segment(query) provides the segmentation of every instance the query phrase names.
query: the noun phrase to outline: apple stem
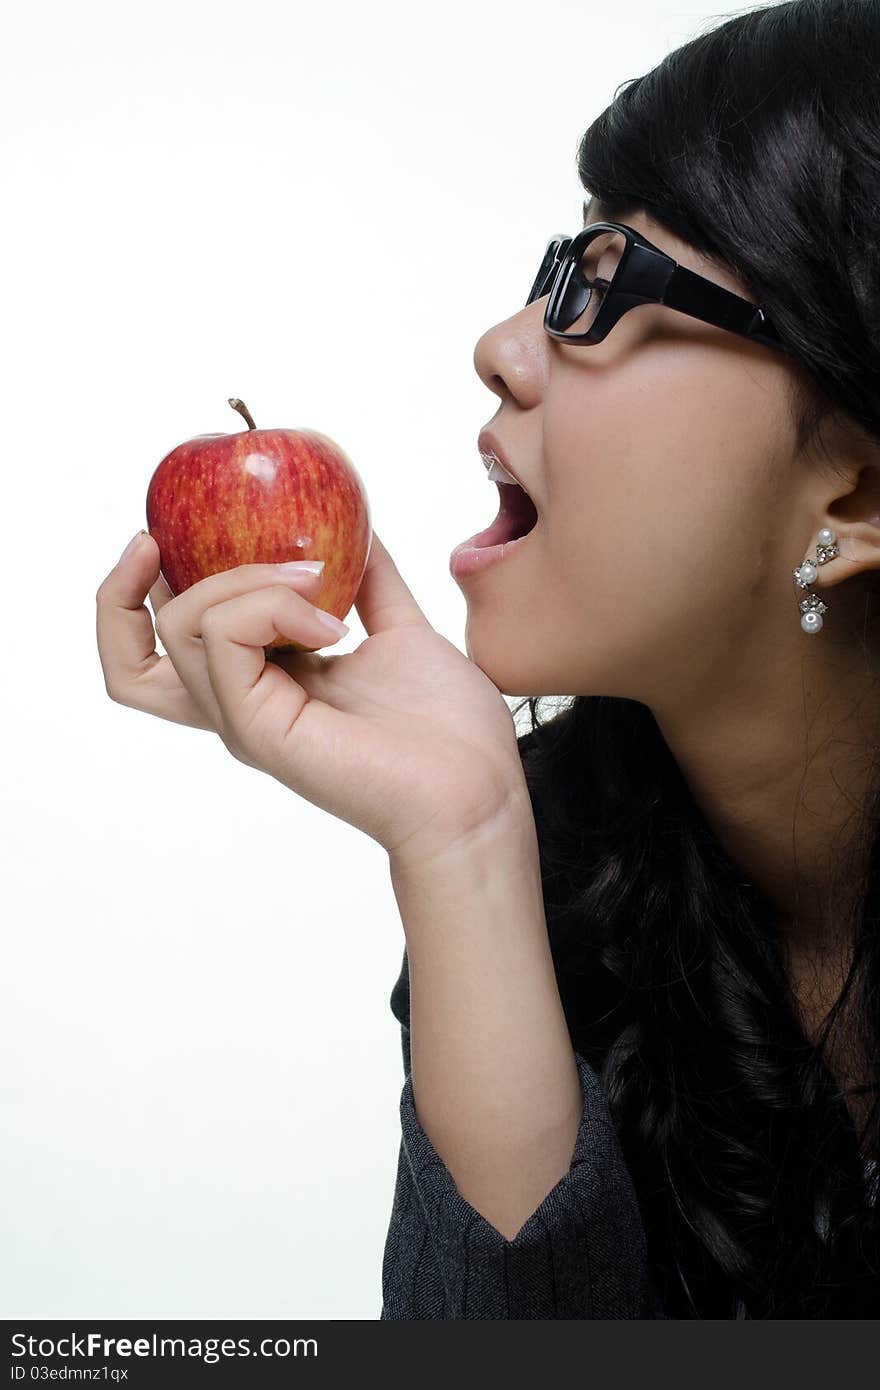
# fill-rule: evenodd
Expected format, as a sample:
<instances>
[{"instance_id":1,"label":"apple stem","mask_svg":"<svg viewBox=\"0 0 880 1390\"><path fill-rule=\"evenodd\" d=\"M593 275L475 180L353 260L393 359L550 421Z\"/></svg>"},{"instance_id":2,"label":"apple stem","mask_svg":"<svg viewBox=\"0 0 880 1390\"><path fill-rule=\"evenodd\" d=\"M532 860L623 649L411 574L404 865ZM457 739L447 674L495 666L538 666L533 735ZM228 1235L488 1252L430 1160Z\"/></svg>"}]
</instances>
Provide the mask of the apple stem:
<instances>
[{"instance_id":1,"label":"apple stem","mask_svg":"<svg viewBox=\"0 0 880 1390\"><path fill-rule=\"evenodd\" d=\"M253 419L246 405L238 398L228 398L228 404L241 414L247 423L249 429L253 430L257 428Z\"/></svg>"}]
</instances>

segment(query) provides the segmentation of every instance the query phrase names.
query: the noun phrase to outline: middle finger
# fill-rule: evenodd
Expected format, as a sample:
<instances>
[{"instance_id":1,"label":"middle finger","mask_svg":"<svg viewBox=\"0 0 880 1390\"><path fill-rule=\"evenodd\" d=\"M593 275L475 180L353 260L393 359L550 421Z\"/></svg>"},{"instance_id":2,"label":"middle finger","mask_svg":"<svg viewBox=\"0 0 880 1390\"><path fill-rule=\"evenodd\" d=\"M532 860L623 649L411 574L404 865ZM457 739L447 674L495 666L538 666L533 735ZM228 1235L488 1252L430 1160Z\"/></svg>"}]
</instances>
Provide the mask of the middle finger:
<instances>
[{"instance_id":1,"label":"middle finger","mask_svg":"<svg viewBox=\"0 0 880 1390\"><path fill-rule=\"evenodd\" d=\"M180 679L219 734L222 726L220 711L211 685L201 634L202 617L208 608L232 598L282 582L313 598L322 585L322 576L305 571L284 573L274 564L246 564L205 578L161 606L155 617L155 628Z\"/></svg>"}]
</instances>

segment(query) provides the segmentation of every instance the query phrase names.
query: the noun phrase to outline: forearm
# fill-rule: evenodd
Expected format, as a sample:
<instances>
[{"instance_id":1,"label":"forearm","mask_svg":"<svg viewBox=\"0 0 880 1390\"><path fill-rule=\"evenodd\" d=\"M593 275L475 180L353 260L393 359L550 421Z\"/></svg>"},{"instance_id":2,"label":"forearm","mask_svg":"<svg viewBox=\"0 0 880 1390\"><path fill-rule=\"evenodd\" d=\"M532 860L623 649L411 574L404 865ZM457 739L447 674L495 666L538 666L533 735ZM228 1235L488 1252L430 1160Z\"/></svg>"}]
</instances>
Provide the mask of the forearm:
<instances>
[{"instance_id":1,"label":"forearm","mask_svg":"<svg viewBox=\"0 0 880 1390\"><path fill-rule=\"evenodd\" d=\"M461 1195L509 1240L569 1168L583 1105L579 1077L555 978L544 914L536 833L529 805L519 805L475 832L462 844L425 864L391 865L391 877L406 937L410 984L410 1041L413 1095L421 1125L450 1172Z\"/></svg>"}]
</instances>

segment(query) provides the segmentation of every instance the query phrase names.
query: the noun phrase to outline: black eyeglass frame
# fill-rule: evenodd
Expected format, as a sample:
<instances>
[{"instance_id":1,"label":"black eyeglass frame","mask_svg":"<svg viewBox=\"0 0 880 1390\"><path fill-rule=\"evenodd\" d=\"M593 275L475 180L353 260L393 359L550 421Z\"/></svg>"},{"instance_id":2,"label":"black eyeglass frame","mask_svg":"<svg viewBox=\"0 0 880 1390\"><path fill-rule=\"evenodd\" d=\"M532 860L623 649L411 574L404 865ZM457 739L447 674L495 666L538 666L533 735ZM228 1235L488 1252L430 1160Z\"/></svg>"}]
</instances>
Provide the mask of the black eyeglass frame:
<instances>
[{"instance_id":1,"label":"black eyeglass frame","mask_svg":"<svg viewBox=\"0 0 880 1390\"><path fill-rule=\"evenodd\" d=\"M633 228L614 222L595 222L580 230L573 239L560 233L551 238L525 306L549 292L543 326L549 335L567 342L591 345L603 340L625 312L644 303L659 303L699 320L792 355L762 308L681 265ZM587 244L603 232L623 232L627 242L608 288L604 288L594 322L586 333L570 333L559 327L559 312L572 276L579 273L580 259ZM580 276L584 288L591 284Z\"/></svg>"}]
</instances>

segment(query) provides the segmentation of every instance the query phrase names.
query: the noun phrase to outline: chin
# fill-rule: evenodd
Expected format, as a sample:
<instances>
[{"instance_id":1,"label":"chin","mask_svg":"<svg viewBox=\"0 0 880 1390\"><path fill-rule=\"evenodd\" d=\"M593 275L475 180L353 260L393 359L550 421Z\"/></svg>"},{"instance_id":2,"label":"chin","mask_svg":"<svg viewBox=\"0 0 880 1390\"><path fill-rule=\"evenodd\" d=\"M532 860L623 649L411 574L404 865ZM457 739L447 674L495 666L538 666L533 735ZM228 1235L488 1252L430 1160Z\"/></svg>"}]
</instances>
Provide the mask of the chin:
<instances>
[{"instance_id":1,"label":"chin","mask_svg":"<svg viewBox=\"0 0 880 1390\"><path fill-rule=\"evenodd\" d=\"M465 650L468 657L492 682L501 693L515 698L535 693L530 683L531 673L523 659L528 652L503 647L498 640L474 640L469 619L465 632Z\"/></svg>"}]
</instances>

